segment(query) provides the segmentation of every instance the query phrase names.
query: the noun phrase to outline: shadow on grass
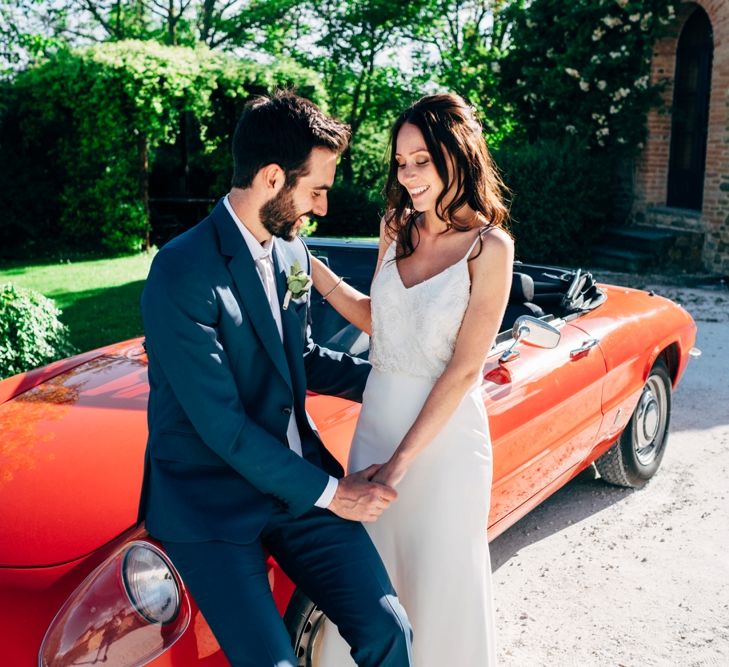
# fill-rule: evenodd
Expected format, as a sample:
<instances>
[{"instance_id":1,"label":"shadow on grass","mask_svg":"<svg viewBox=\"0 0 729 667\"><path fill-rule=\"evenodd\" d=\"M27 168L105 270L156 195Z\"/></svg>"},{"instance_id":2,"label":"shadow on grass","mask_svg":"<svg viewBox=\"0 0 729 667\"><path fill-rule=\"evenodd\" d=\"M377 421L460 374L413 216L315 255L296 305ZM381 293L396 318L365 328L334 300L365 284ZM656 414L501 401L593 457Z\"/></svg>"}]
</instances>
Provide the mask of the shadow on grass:
<instances>
[{"instance_id":1,"label":"shadow on grass","mask_svg":"<svg viewBox=\"0 0 729 667\"><path fill-rule=\"evenodd\" d=\"M140 299L145 280L139 280L115 287L84 291L65 295L61 320L69 327L72 344L81 352L137 336L142 335L142 323L140 309Z\"/></svg>"},{"instance_id":2,"label":"shadow on grass","mask_svg":"<svg viewBox=\"0 0 729 667\"><path fill-rule=\"evenodd\" d=\"M560 489L502 534L491 542L490 548L492 571L496 571L523 548L550 536L597 513L635 493L634 489L612 486L597 478L593 468L589 467L566 485Z\"/></svg>"},{"instance_id":3,"label":"shadow on grass","mask_svg":"<svg viewBox=\"0 0 729 667\"><path fill-rule=\"evenodd\" d=\"M25 256L19 256L11 258L0 258L0 272L6 272L20 268L51 266L56 266L81 262L113 259L126 257L137 253L122 253L116 254L108 252L94 251L78 251L74 249L64 251L58 251L51 253L44 253L32 252Z\"/></svg>"},{"instance_id":4,"label":"shadow on grass","mask_svg":"<svg viewBox=\"0 0 729 667\"><path fill-rule=\"evenodd\" d=\"M27 267L19 267L17 268L7 269L3 269L2 271L4 275L10 276L25 275L28 271Z\"/></svg>"}]
</instances>

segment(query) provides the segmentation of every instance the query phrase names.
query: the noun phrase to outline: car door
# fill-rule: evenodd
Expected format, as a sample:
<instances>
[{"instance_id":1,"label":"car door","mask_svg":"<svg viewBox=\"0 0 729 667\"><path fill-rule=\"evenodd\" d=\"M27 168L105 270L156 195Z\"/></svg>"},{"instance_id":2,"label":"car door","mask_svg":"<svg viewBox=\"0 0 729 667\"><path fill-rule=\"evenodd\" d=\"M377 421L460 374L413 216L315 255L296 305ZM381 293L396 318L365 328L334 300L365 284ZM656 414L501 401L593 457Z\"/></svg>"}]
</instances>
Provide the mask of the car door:
<instances>
[{"instance_id":1,"label":"car door","mask_svg":"<svg viewBox=\"0 0 729 667\"><path fill-rule=\"evenodd\" d=\"M682 310L676 308L653 293L616 286L601 286L610 297L603 306L579 319L575 324L584 331L586 336L598 338L600 349L606 361L606 371L603 389L603 422L597 444L601 446L614 441L626 426L637 405L650 370L658 354L665 350L667 354L678 354L678 332L685 331L688 341L693 341L693 332L695 325Z\"/></svg>"},{"instance_id":2,"label":"car door","mask_svg":"<svg viewBox=\"0 0 729 667\"><path fill-rule=\"evenodd\" d=\"M517 358L505 363L499 363L499 356L508 345L498 345L489 357L486 365L482 390L489 420L494 452L494 475L489 526L504 518L576 467L592 449L602 421L601 400L605 363L599 347L584 332L568 323L561 321L557 326L561 334L559 344L553 349L538 348L527 343L519 343L516 348L520 353Z\"/></svg>"}]
</instances>

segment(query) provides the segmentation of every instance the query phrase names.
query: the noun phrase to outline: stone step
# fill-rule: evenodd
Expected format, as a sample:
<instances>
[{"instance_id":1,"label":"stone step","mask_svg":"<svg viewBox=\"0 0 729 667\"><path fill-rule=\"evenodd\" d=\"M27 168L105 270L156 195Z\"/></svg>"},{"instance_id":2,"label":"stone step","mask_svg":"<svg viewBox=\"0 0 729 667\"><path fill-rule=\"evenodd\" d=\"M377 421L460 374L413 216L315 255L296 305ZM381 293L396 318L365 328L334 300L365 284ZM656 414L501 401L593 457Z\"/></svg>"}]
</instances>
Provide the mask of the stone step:
<instances>
[{"instance_id":1,"label":"stone step","mask_svg":"<svg viewBox=\"0 0 729 667\"><path fill-rule=\"evenodd\" d=\"M651 269L656 263L656 256L653 254L629 249L624 249L606 244L598 244L592 248L591 263L591 267L606 269L625 272L640 273Z\"/></svg>"},{"instance_id":2,"label":"stone step","mask_svg":"<svg viewBox=\"0 0 729 667\"><path fill-rule=\"evenodd\" d=\"M660 227L701 232L703 231L702 216L700 211L662 206L655 206L646 210L644 223L652 227Z\"/></svg>"},{"instance_id":3,"label":"stone step","mask_svg":"<svg viewBox=\"0 0 729 667\"><path fill-rule=\"evenodd\" d=\"M676 237L672 230L665 230L642 226L626 226L608 229L600 239L600 244L624 250L631 250L655 256L659 256L667 251L675 241Z\"/></svg>"},{"instance_id":4,"label":"stone step","mask_svg":"<svg viewBox=\"0 0 729 667\"><path fill-rule=\"evenodd\" d=\"M666 270L689 272L702 270L702 256L705 234L700 229L654 224L635 224L610 228L605 231L593 249L593 258L597 266L627 271ZM650 218L655 224L656 219L672 221L675 225L681 220L687 225L700 220L700 213L671 208L650 208Z\"/></svg>"},{"instance_id":5,"label":"stone step","mask_svg":"<svg viewBox=\"0 0 729 667\"><path fill-rule=\"evenodd\" d=\"M662 252L661 265L683 272L696 272L704 270L702 258L706 235L703 227L690 228L673 226L656 225L652 226L642 225L640 227L672 234L674 239ZM693 215L690 211L687 215L684 211L685 215L681 218L675 217L671 219L677 224L679 220L683 220L682 224L690 224L703 225L699 214ZM675 209L667 209L666 216L674 215ZM660 220L669 219L661 216Z\"/></svg>"}]
</instances>

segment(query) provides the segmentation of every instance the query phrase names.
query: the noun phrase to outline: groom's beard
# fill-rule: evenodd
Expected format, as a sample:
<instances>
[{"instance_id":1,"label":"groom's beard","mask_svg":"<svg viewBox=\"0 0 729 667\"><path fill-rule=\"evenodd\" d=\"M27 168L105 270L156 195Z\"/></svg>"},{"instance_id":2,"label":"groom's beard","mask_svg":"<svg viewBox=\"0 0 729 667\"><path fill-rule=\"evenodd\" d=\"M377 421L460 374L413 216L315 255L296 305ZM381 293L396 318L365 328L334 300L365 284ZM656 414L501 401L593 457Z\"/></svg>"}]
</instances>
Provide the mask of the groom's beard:
<instances>
[{"instance_id":1,"label":"groom's beard","mask_svg":"<svg viewBox=\"0 0 729 667\"><path fill-rule=\"evenodd\" d=\"M274 197L263 205L259 211L259 218L266 230L274 236L291 241L295 236L295 227L303 215L307 215L308 212L297 213L293 200L292 191L290 188L284 188L280 194Z\"/></svg>"}]
</instances>

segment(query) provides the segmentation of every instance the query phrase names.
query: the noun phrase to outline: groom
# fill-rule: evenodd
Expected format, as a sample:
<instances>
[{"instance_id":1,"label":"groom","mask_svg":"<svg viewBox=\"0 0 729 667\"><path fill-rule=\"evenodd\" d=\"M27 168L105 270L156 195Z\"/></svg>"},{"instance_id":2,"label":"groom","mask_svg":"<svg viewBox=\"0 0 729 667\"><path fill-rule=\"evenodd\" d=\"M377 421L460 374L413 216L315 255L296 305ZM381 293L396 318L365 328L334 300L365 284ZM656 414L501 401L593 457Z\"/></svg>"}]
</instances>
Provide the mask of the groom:
<instances>
[{"instance_id":1,"label":"groom","mask_svg":"<svg viewBox=\"0 0 729 667\"><path fill-rule=\"evenodd\" d=\"M287 92L249 102L240 118L233 140L234 172L231 191L200 224L168 243L155 257L141 300L149 364L149 436L140 513L150 534L162 542L233 666L295 667L298 663L269 589L264 550L270 552L295 583L337 624L360 667L410 666L410 626L379 557L360 521L375 521L396 495L391 488L368 481L379 466L340 479L341 469L322 444L305 414L305 389L359 400L369 368L365 362L318 347L310 338L307 299L284 300L294 258L306 271L309 255L296 233L305 214L325 215L337 159L350 139L347 128L322 113L314 104Z\"/></svg>"}]
</instances>

